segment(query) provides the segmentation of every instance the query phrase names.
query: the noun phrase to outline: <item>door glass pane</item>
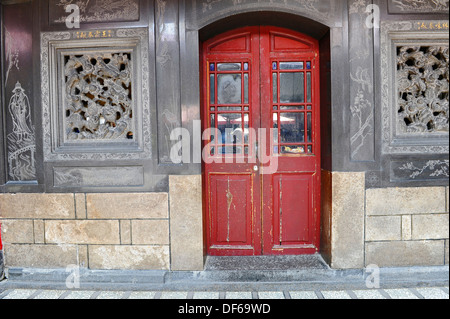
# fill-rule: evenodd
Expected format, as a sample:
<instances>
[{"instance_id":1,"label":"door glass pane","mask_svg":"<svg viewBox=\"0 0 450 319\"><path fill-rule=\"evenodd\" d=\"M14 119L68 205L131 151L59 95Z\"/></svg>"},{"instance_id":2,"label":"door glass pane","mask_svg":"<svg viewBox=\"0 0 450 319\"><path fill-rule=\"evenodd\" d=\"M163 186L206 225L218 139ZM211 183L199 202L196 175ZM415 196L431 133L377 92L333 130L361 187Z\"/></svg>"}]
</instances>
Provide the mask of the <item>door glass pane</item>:
<instances>
[{"instance_id":1,"label":"door glass pane","mask_svg":"<svg viewBox=\"0 0 450 319\"><path fill-rule=\"evenodd\" d=\"M245 114L244 117L244 143L247 144L249 143L249 114Z\"/></svg>"},{"instance_id":2,"label":"door glass pane","mask_svg":"<svg viewBox=\"0 0 450 319\"><path fill-rule=\"evenodd\" d=\"M304 63L302 62L280 62L280 70L302 70L304 67Z\"/></svg>"},{"instance_id":3,"label":"door glass pane","mask_svg":"<svg viewBox=\"0 0 450 319\"><path fill-rule=\"evenodd\" d=\"M247 104L249 103L249 76L248 74L244 74L244 103Z\"/></svg>"},{"instance_id":4,"label":"door glass pane","mask_svg":"<svg viewBox=\"0 0 450 319\"><path fill-rule=\"evenodd\" d=\"M304 110L304 106L281 106L280 109L283 110Z\"/></svg>"},{"instance_id":5,"label":"door glass pane","mask_svg":"<svg viewBox=\"0 0 450 319\"><path fill-rule=\"evenodd\" d=\"M281 113L280 118L281 143L305 143L305 117L304 113Z\"/></svg>"},{"instance_id":6,"label":"door glass pane","mask_svg":"<svg viewBox=\"0 0 450 319\"><path fill-rule=\"evenodd\" d=\"M308 112L307 117L307 129L308 143L312 143L312 113Z\"/></svg>"},{"instance_id":7,"label":"door glass pane","mask_svg":"<svg viewBox=\"0 0 450 319\"><path fill-rule=\"evenodd\" d=\"M280 73L280 99L281 103L304 103L304 74L300 72L293 72L291 73Z\"/></svg>"},{"instance_id":8,"label":"door glass pane","mask_svg":"<svg viewBox=\"0 0 450 319\"><path fill-rule=\"evenodd\" d=\"M307 75L307 102L310 103L311 103L312 99L312 85L311 76L311 72L308 72Z\"/></svg>"},{"instance_id":9,"label":"door glass pane","mask_svg":"<svg viewBox=\"0 0 450 319\"><path fill-rule=\"evenodd\" d=\"M242 101L242 78L241 74L218 74L218 104L240 104Z\"/></svg>"},{"instance_id":10,"label":"door glass pane","mask_svg":"<svg viewBox=\"0 0 450 319\"><path fill-rule=\"evenodd\" d=\"M278 144L279 143L278 136L278 115L279 114L275 113L273 115L273 127L274 131L273 136L274 144Z\"/></svg>"},{"instance_id":11,"label":"door glass pane","mask_svg":"<svg viewBox=\"0 0 450 319\"><path fill-rule=\"evenodd\" d=\"M217 67L218 71L240 71L241 69L241 63L220 63L222 64L218 64Z\"/></svg>"},{"instance_id":12,"label":"door glass pane","mask_svg":"<svg viewBox=\"0 0 450 319\"><path fill-rule=\"evenodd\" d=\"M210 104L215 104L215 75L210 75Z\"/></svg>"},{"instance_id":13,"label":"door glass pane","mask_svg":"<svg viewBox=\"0 0 450 319\"><path fill-rule=\"evenodd\" d=\"M277 73L273 73L273 103L278 103L278 78Z\"/></svg>"},{"instance_id":14,"label":"door glass pane","mask_svg":"<svg viewBox=\"0 0 450 319\"><path fill-rule=\"evenodd\" d=\"M232 147L222 147L221 154L236 154L236 148L232 145L243 144L243 126L242 128L243 120L241 114L228 113L230 114L220 114L218 117L218 128L220 132L222 141L218 143L227 144ZM240 152L242 153L242 147Z\"/></svg>"},{"instance_id":15,"label":"door glass pane","mask_svg":"<svg viewBox=\"0 0 450 319\"><path fill-rule=\"evenodd\" d=\"M291 146L281 146L282 154L301 154L305 153L305 149L304 146L293 145Z\"/></svg>"}]
</instances>

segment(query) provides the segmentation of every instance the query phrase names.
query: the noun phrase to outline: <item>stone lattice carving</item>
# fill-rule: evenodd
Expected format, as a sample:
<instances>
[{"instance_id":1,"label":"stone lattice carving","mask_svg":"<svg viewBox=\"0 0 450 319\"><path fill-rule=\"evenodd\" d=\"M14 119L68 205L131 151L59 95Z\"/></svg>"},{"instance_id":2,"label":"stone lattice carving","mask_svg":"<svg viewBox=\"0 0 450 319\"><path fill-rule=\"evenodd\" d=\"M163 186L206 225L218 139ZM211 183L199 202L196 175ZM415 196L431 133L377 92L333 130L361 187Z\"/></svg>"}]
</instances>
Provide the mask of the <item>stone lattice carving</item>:
<instances>
[{"instance_id":1,"label":"stone lattice carving","mask_svg":"<svg viewBox=\"0 0 450 319\"><path fill-rule=\"evenodd\" d=\"M444 46L421 46L404 46L398 47L397 56L397 70L398 100L398 120L400 132L405 133L440 133L449 131L449 48Z\"/></svg>"},{"instance_id":2,"label":"stone lattice carving","mask_svg":"<svg viewBox=\"0 0 450 319\"><path fill-rule=\"evenodd\" d=\"M131 55L126 53L100 53L77 56L65 56L65 82L66 96L65 103L66 132L68 140L93 139L133 139L133 126L131 60Z\"/></svg>"}]
</instances>

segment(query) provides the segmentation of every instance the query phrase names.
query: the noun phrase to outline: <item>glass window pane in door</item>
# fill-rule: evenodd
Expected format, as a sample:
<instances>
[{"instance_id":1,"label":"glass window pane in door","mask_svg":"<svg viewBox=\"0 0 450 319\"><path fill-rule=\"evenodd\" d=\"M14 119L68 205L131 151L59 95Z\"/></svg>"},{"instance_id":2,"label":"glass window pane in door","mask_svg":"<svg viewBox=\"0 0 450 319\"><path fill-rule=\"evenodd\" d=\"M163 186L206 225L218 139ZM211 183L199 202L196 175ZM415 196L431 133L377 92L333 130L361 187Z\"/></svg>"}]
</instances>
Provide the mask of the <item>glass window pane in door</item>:
<instances>
[{"instance_id":1,"label":"glass window pane in door","mask_svg":"<svg viewBox=\"0 0 450 319\"><path fill-rule=\"evenodd\" d=\"M305 143L305 117L304 113L280 113L280 123L281 143Z\"/></svg>"},{"instance_id":2,"label":"glass window pane in door","mask_svg":"<svg viewBox=\"0 0 450 319\"><path fill-rule=\"evenodd\" d=\"M242 103L242 78L241 74L218 74L218 104L238 104Z\"/></svg>"},{"instance_id":3,"label":"glass window pane in door","mask_svg":"<svg viewBox=\"0 0 450 319\"><path fill-rule=\"evenodd\" d=\"M293 72L289 73L280 73L280 103L304 103L305 100L304 95L304 73L300 72Z\"/></svg>"}]
</instances>

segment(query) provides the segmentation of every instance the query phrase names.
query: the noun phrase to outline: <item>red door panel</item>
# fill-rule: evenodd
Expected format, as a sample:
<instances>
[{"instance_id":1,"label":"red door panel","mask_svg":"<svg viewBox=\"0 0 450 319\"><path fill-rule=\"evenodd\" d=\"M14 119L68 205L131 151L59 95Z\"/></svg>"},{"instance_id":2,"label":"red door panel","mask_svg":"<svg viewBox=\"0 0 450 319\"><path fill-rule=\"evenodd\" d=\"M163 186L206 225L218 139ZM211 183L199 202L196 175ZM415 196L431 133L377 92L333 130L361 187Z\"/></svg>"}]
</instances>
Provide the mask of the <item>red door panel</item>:
<instances>
[{"instance_id":1,"label":"red door panel","mask_svg":"<svg viewBox=\"0 0 450 319\"><path fill-rule=\"evenodd\" d=\"M318 251L320 234L320 133L319 68L318 41L295 32L273 27L248 27L226 33L205 42L203 46L202 101L203 130L210 130L210 136L204 136L204 151L205 211L207 252L211 255L310 254ZM258 158L257 145L264 148L270 160Z\"/></svg>"}]
</instances>

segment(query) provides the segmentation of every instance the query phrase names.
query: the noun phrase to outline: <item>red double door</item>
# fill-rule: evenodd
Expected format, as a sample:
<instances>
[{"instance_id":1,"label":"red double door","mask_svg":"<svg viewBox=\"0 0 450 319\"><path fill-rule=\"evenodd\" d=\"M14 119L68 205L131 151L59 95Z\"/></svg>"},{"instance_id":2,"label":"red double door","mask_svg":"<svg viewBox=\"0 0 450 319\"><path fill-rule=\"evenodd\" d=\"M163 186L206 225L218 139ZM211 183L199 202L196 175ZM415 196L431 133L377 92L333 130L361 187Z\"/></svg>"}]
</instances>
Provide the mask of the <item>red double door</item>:
<instances>
[{"instance_id":1,"label":"red double door","mask_svg":"<svg viewBox=\"0 0 450 319\"><path fill-rule=\"evenodd\" d=\"M218 256L259 255L292 255L316 253L319 249L320 227L320 157L319 45L316 40L293 31L272 27L247 27L217 36L203 44L203 86L202 100L204 140L203 162L204 180L204 199L207 254Z\"/></svg>"}]
</instances>

